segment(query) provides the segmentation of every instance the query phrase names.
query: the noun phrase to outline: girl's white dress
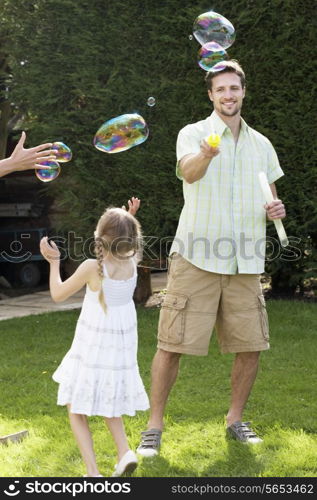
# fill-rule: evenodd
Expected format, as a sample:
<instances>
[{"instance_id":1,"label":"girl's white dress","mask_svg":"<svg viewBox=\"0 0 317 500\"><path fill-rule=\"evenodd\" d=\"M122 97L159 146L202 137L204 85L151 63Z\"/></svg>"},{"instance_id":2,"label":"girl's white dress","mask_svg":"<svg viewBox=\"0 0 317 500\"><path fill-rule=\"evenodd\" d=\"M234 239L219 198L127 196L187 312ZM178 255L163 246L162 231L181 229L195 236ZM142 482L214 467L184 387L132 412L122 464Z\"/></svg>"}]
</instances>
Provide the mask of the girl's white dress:
<instances>
[{"instance_id":1,"label":"girl's white dress","mask_svg":"<svg viewBox=\"0 0 317 500\"><path fill-rule=\"evenodd\" d=\"M133 297L134 290L136 286L137 274L136 264L133 258L135 268L133 277L127 280L116 280L110 279L104 264L104 278L102 283L107 312L105 313L98 300L99 292L92 291L87 284L86 291L80 315L78 320L72 345L52 377L59 384L57 404L62 405L70 404L72 413L110 417L118 417L124 414L133 416L137 410L145 410L149 408L149 401L139 371L137 359L137 317Z\"/></svg>"}]
</instances>

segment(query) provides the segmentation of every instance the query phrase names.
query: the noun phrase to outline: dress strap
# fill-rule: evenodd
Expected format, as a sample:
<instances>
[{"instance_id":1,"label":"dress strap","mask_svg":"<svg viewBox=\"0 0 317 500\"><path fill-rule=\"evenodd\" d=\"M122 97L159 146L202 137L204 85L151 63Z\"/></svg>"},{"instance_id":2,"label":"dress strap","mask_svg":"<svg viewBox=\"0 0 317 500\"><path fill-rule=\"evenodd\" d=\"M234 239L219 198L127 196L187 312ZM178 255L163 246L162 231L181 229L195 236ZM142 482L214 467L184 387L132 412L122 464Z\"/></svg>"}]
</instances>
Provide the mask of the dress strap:
<instances>
[{"instance_id":1,"label":"dress strap","mask_svg":"<svg viewBox=\"0 0 317 500\"><path fill-rule=\"evenodd\" d=\"M104 277L110 278L109 277L109 275L105 264L103 261L103 265L102 263Z\"/></svg>"},{"instance_id":2,"label":"dress strap","mask_svg":"<svg viewBox=\"0 0 317 500\"><path fill-rule=\"evenodd\" d=\"M132 259L134 271L134 276L138 275L137 274L137 264L135 256L133 256Z\"/></svg>"}]
</instances>

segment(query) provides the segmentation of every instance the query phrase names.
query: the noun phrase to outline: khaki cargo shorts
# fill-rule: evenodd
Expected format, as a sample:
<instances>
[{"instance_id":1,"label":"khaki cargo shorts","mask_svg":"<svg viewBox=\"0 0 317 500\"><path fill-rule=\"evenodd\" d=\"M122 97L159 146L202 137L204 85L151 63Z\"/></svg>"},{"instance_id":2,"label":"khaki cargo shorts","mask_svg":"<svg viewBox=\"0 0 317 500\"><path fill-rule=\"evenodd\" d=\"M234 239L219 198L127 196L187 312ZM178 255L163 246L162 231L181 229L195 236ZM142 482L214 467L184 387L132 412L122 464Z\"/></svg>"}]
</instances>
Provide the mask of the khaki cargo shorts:
<instances>
[{"instance_id":1,"label":"khaki cargo shorts","mask_svg":"<svg viewBox=\"0 0 317 500\"><path fill-rule=\"evenodd\" d=\"M196 355L207 355L213 328L215 328L220 349L222 353L232 353L269 350L269 339L268 318L259 275L249 274L224 275L205 271L195 266L178 254L173 254L170 262L166 296L162 305L160 313L158 332L158 348L172 352Z\"/></svg>"}]
</instances>

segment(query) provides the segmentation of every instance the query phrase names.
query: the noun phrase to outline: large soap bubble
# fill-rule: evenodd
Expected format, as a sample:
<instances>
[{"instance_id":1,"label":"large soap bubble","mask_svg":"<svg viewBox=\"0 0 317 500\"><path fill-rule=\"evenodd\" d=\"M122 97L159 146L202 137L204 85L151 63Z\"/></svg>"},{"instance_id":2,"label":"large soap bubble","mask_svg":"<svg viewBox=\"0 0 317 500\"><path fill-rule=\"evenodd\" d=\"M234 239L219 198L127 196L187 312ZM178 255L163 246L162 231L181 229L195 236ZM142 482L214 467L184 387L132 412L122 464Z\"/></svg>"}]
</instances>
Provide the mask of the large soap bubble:
<instances>
[{"instance_id":1,"label":"large soap bubble","mask_svg":"<svg viewBox=\"0 0 317 500\"><path fill-rule=\"evenodd\" d=\"M222 46L225 49L231 46L235 40L235 30L231 22L221 15L212 11L209 11L198 16L195 21L193 27L193 33L198 42L202 45L204 45L208 42L215 42Z\"/></svg>"},{"instance_id":2,"label":"large soap bubble","mask_svg":"<svg viewBox=\"0 0 317 500\"><path fill-rule=\"evenodd\" d=\"M39 165L43 165L43 169L41 168L42 169L37 168L35 171L36 177L43 182L48 182L52 181L57 178L60 173L61 169L61 168L58 162L53 160L46 160L48 161L39 162Z\"/></svg>"},{"instance_id":3,"label":"large soap bubble","mask_svg":"<svg viewBox=\"0 0 317 500\"><path fill-rule=\"evenodd\" d=\"M56 157L57 162L67 162L71 160L72 156L72 152L70 148L65 144L62 142L57 142L54 142L51 149L52 149L53 153Z\"/></svg>"},{"instance_id":4,"label":"large soap bubble","mask_svg":"<svg viewBox=\"0 0 317 500\"><path fill-rule=\"evenodd\" d=\"M111 119L104 123L98 130L93 141L94 145L98 150L109 153L116 153L127 150L144 142L148 138L149 132L148 127L144 119L136 113L132 114L125 114Z\"/></svg>"},{"instance_id":5,"label":"large soap bubble","mask_svg":"<svg viewBox=\"0 0 317 500\"><path fill-rule=\"evenodd\" d=\"M203 45L200 49L198 53L198 63L200 67L206 71L210 71L216 64L229 58L224 48L215 42L208 42Z\"/></svg>"}]
</instances>

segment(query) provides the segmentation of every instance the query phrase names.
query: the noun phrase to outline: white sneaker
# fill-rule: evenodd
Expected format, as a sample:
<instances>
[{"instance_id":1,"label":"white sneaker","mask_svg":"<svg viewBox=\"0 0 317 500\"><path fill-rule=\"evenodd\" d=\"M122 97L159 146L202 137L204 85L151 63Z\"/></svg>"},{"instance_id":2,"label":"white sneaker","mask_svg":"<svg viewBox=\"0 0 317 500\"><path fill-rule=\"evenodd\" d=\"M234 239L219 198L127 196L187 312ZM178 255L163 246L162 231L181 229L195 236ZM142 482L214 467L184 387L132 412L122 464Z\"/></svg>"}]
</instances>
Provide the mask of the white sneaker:
<instances>
[{"instance_id":1,"label":"white sneaker","mask_svg":"<svg viewBox=\"0 0 317 500\"><path fill-rule=\"evenodd\" d=\"M123 456L120 461L116 464L115 469L112 475L112 477L119 477L133 472L137 466L138 461L136 456L134 452L132 450L128 450Z\"/></svg>"},{"instance_id":2,"label":"white sneaker","mask_svg":"<svg viewBox=\"0 0 317 500\"><path fill-rule=\"evenodd\" d=\"M88 476L87 474L82 477L104 477L104 476L100 474L96 476Z\"/></svg>"}]
</instances>

